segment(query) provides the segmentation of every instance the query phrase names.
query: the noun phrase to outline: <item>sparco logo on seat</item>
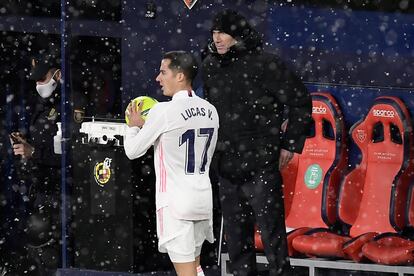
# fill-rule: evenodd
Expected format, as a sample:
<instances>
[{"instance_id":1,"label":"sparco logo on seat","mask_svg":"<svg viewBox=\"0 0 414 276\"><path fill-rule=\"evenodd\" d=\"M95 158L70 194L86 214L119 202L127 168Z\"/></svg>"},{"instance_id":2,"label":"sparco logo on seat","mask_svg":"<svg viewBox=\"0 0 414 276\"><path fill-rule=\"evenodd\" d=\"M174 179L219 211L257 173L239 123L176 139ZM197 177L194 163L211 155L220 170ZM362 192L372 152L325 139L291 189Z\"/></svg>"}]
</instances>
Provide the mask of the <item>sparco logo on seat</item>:
<instances>
[{"instance_id":1,"label":"sparco logo on seat","mask_svg":"<svg viewBox=\"0 0 414 276\"><path fill-rule=\"evenodd\" d=\"M325 107L321 106L313 106L312 109L312 113L319 114L326 114L327 111Z\"/></svg>"},{"instance_id":2,"label":"sparco logo on seat","mask_svg":"<svg viewBox=\"0 0 414 276\"><path fill-rule=\"evenodd\" d=\"M373 109L373 115L377 117L382 117L393 118L395 115L394 111L390 110L385 110Z\"/></svg>"}]
</instances>

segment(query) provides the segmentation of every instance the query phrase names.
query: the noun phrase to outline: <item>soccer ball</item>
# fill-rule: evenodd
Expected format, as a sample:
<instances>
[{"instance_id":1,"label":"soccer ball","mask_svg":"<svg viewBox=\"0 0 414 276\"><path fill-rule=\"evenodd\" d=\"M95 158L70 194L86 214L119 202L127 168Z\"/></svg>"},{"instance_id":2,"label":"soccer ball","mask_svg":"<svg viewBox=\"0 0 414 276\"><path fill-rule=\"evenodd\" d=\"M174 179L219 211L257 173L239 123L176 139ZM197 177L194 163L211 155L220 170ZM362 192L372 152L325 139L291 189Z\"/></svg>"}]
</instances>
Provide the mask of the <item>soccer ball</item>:
<instances>
[{"instance_id":1,"label":"soccer ball","mask_svg":"<svg viewBox=\"0 0 414 276\"><path fill-rule=\"evenodd\" d=\"M159 102L155 99L151 97L147 96L139 96L131 101L128 105L127 109L125 111L125 120L128 125L129 121L127 114L128 115L129 114L128 107L131 105L135 105L137 109L139 104L141 102L143 102L141 114L141 116L145 121L148 114L148 113L153 106Z\"/></svg>"}]
</instances>

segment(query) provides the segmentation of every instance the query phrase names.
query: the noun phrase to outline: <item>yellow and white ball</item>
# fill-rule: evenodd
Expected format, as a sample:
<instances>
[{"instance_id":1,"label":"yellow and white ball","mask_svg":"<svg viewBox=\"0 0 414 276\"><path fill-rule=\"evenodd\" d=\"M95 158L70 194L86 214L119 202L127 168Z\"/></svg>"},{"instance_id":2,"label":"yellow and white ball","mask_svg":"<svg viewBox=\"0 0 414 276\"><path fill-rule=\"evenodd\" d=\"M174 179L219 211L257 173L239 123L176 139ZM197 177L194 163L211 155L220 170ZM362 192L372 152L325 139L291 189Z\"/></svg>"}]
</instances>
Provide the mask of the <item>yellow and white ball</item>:
<instances>
[{"instance_id":1,"label":"yellow and white ball","mask_svg":"<svg viewBox=\"0 0 414 276\"><path fill-rule=\"evenodd\" d=\"M153 106L159 102L155 99L151 97L147 96L140 96L135 98L128 104L127 110L126 108L125 113L125 120L128 125L129 121L128 117L129 113L128 108L130 105L135 105L135 108L138 108L139 103L142 102L143 102L142 107L141 116L145 121L148 114L148 113Z\"/></svg>"}]
</instances>

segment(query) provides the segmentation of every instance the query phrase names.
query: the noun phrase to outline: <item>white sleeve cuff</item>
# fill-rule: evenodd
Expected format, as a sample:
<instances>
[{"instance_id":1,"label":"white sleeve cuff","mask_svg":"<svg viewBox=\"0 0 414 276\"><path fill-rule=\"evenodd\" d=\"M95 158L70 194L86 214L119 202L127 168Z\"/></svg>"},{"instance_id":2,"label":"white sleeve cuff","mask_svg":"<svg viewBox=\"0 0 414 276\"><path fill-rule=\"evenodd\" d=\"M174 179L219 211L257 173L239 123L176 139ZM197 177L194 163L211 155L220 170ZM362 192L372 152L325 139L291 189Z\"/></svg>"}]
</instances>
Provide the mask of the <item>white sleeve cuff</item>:
<instances>
[{"instance_id":1,"label":"white sleeve cuff","mask_svg":"<svg viewBox=\"0 0 414 276\"><path fill-rule=\"evenodd\" d=\"M126 131L127 136L129 134L136 135L140 130L140 128L136 126L132 126L134 127L128 127Z\"/></svg>"}]
</instances>

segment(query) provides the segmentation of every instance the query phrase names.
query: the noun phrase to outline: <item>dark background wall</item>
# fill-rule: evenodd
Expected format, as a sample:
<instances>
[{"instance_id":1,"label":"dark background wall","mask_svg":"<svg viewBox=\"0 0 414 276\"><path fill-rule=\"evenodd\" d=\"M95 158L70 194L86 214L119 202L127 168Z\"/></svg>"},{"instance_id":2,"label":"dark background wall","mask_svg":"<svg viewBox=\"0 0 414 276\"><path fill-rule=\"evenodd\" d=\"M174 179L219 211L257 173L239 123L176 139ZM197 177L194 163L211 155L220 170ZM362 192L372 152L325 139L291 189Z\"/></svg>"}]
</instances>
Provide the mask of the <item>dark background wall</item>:
<instances>
[{"instance_id":1,"label":"dark background wall","mask_svg":"<svg viewBox=\"0 0 414 276\"><path fill-rule=\"evenodd\" d=\"M225 8L236 9L246 16L251 24L264 34L266 43L265 49L277 53L302 79L307 85L310 91L326 91L332 93L337 99L343 111L348 129L366 113L375 97L382 95L392 95L400 97L408 106L411 113L414 109L414 100L412 96L414 89L414 49L411 42L414 38L413 28L414 16L409 7L402 9L397 5L389 3L378 5L352 2L348 5L341 5L339 0L335 6L322 1L316 5L315 1L304 1L298 4L288 4L277 1L224 1L200 0L190 11L179 1L162 2L156 1L158 13L155 19L148 19L144 17L146 6L141 3L132 3L123 13L125 24L125 39L122 43L123 67L123 105L125 106L130 99L140 95L147 94L163 100L155 78L158 73L160 58L163 52L176 49L191 51L199 56L210 37L210 20L214 13ZM351 163L356 161L354 149L351 144ZM202 84L198 78L194 87L199 89Z\"/></svg>"},{"instance_id":2,"label":"dark background wall","mask_svg":"<svg viewBox=\"0 0 414 276\"><path fill-rule=\"evenodd\" d=\"M123 90L125 99L136 95L147 94L159 97L161 93L154 79L157 74L160 58L165 51L176 49L187 50L199 54L210 38L210 19L214 13L224 8L233 8L244 14L255 27L265 35L266 49L278 53L307 83L325 84L329 86L368 87L377 87L391 89L400 88L409 92L413 87L414 51L410 41L414 39L412 31L414 20L412 13L390 12L371 10L353 10L340 7L332 7L305 5L285 5L260 1L248 1L252 4L228 3L217 4L217 1L200 0L190 12L180 1L157 2L158 11L156 19L144 18L145 6L141 3L132 3L123 13L125 24L125 39L122 43L123 67ZM353 93L348 88L344 93Z\"/></svg>"}]
</instances>

